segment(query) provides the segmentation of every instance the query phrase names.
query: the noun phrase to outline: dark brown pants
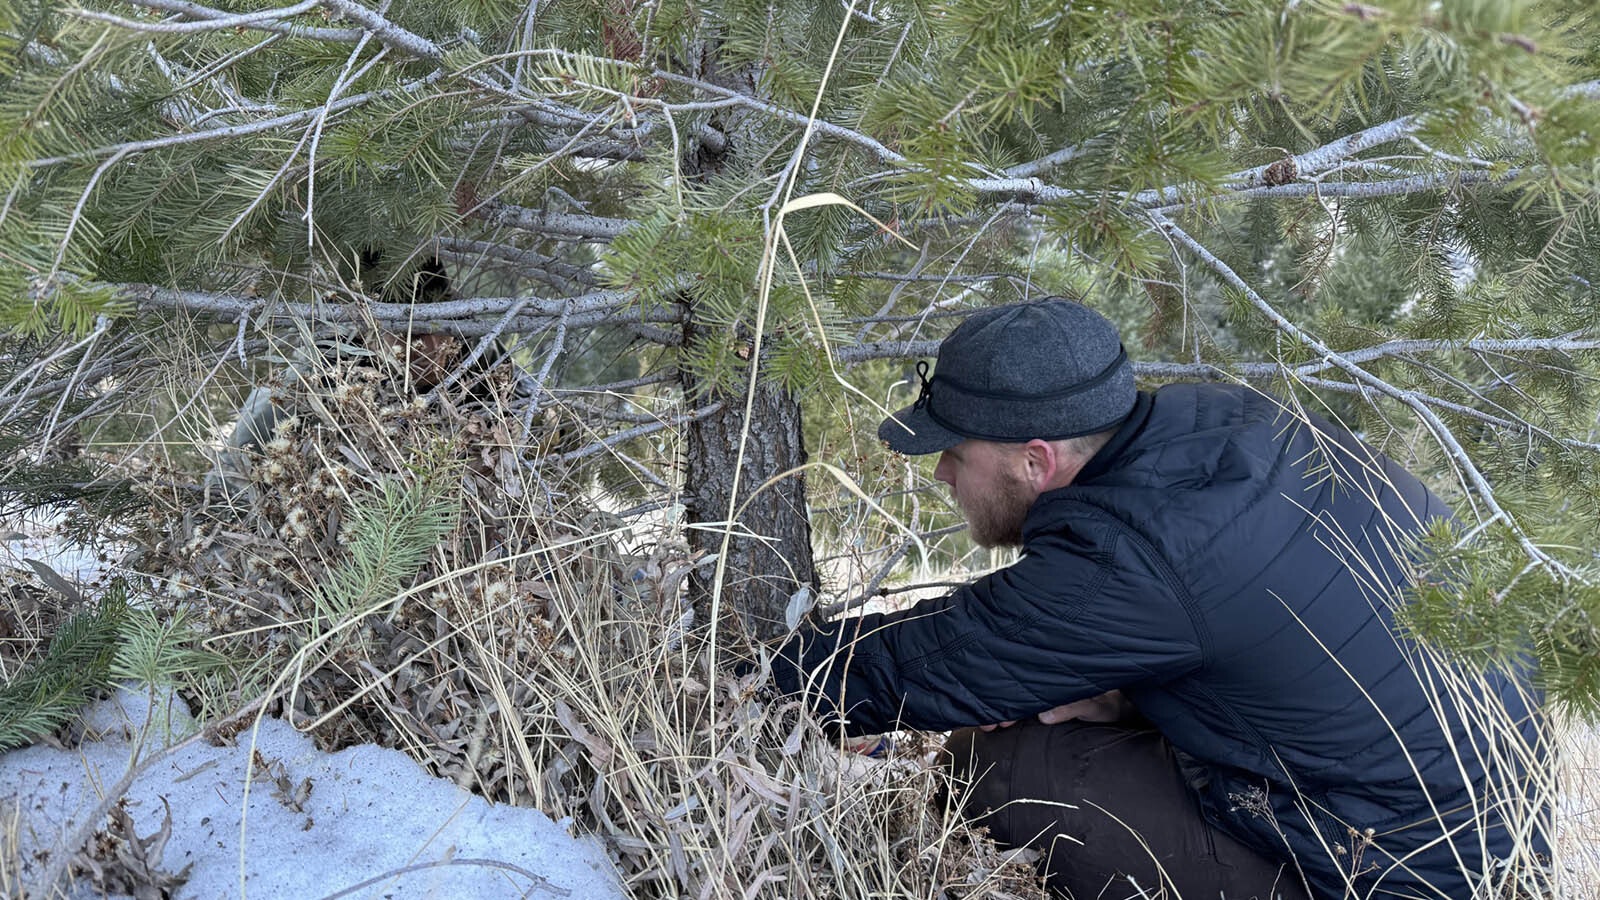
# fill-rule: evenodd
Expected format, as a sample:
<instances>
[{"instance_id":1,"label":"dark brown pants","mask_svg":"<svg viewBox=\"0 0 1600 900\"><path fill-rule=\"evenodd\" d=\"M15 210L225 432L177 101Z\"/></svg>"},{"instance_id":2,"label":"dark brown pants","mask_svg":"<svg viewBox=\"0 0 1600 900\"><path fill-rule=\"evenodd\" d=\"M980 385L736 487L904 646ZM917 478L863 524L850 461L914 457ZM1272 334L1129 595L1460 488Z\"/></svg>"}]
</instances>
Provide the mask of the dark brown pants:
<instances>
[{"instance_id":1,"label":"dark brown pants","mask_svg":"<svg viewBox=\"0 0 1600 900\"><path fill-rule=\"evenodd\" d=\"M1053 890L1075 900L1123 900L1127 898L1179 900L1307 899L1307 892L1293 868L1265 858L1209 825L1201 815L1196 797L1181 778L1171 747L1157 731L1116 724L1071 722L1047 726L1033 720L986 733L973 729L954 732L946 744L957 777L975 779L962 800L967 814L978 817L1002 846L1030 846L1046 854L1039 864Z\"/></svg>"}]
</instances>

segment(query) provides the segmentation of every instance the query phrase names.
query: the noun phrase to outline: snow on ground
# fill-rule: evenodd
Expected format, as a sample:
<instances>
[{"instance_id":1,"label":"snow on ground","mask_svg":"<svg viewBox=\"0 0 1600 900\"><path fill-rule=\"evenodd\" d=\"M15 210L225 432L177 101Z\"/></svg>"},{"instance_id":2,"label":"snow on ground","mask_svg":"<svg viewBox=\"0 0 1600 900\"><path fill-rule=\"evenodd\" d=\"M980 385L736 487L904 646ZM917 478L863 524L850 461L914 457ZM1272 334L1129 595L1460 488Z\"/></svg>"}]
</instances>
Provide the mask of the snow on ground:
<instances>
[{"instance_id":1,"label":"snow on ground","mask_svg":"<svg viewBox=\"0 0 1600 900\"><path fill-rule=\"evenodd\" d=\"M0 524L0 564L31 576L33 571L27 560L34 560L50 568L69 582L84 585L100 584L111 574L117 558L128 549L125 545L113 545L97 550L69 540L58 534L60 515L41 510L25 517L9 519Z\"/></svg>"},{"instance_id":2,"label":"snow on ground","mask_svg":"<svg viewBox=\"0 0 1600 900\"><path fill-rule=\"evenodd\" d=\"M125 795L138 838L159 833L170 809L171 831L156 868L174 874L191 865L186 883L171 895L179 900L242 897L270 900L324 899L384 873L396 873L341 898L565 898L599 900L624 897L613 867L597 840L578 840L537 810L493 804L427 772L400 752L366 744L328 754L282 720L264 719L253 739L248 727L222 748L196 739L154 760ZM85 712L86 740L72 751L37 745L0 756L0 813L9 828L17 811L23 884L39 878L48 863L33 856L39 848L55 852L127 770L138 736L148 735L143 760L196 729L185 707L169 695L127 686ZM257 754L254 772L246 776L252 752Z\"/></svg>"}]
</instances>

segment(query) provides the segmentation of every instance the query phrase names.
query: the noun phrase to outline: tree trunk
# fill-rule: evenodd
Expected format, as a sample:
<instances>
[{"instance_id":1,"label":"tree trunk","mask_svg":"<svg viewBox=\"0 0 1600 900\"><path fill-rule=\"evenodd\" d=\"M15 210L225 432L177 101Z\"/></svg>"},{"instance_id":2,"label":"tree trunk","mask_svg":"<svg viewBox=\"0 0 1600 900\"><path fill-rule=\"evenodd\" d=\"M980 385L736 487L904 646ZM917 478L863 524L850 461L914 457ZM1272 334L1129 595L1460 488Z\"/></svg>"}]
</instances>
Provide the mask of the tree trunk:
<instances>
[{"instance_id":1,"label":"tree trunk","mask_svg":"<svg viewBox=\"0 0 1600 900\"><path fill-rule=\"evenodd\" d=\"M804 478L798 473L762 488L771 478L805 463L801 409L792 395L758 378L749 423L745 422L746 386L734 391L713 388L709 396L724 403L718 413L690 425L687 441L687 467L684 491L690 549L717 555L727 543L718 629L726 636L770 640L786 633L786 612L791 596L804 587L817 592ZM716 151L697 143L681 164L684 176L693 182L720 173L741 148L757 153L761 145L738 110L729 110L712 120L730 139ZM751 96L759 96L757 70L748 65L726 72L718 68L712 42L701 48L699 78ZM708 565L694 570L688 583L698 622L710 622L717 569ZM685 349L703 341L728 341L728 333L694 322L692 313L683 330ZM726 524L737 473L736 521ZM686 372L682 381L686 394L693 394L697 386ZM743 458L739 456L741 436L748 429Z\"/></svg>"},{"instance_id":2,"label":"tree trunk","mask_svg":"<svg viewBox=\"0 0 1600 900\"><path fill-rule=\"evenodd\" d=\"M718 413L693 424L689 430L685 493L691 549L720 553L725 536L722 522L727 519L737 466L739 510L728 543L722 594L723 627L732 627L757 640L775 639L786 631L785 613L792 594L803 588L817 589L803 475L793 474L757 492L770 478L804 463L801 409L793 396L775 385L762 383L756 389L741 468L739 457L741 434L745 429L745 394L715 394L725 405ZM691 597L700 622L709 621L716 568L708 566L697 569L690 581Z\"/></svg>"}]
</instances>

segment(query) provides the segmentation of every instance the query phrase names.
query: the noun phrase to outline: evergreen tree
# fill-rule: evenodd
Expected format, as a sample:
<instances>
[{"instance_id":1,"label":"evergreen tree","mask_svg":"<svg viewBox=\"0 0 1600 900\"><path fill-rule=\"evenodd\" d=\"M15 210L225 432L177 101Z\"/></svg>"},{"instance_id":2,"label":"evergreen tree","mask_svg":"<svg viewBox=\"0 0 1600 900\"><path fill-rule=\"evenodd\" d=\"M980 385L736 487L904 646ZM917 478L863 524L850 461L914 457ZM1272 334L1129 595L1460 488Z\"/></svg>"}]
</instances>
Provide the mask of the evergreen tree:
<instances>
[{"instance_id":1,"label":"evergreen tree","mask_svg":"<svg viewBox=\"0 0 1600 900\"><path fill-rule=\"evenodd\" d=\"M648 484L681 487L695 546L718 557L694 577L702 610L720 603L767 636L818 580L811 557L802 434L816 442L810 480L839 459L854 477L905 471L870 445L862 425L907 395L881 396L903 361L928 356L951 320L986 304L1049 293L1082 294L1125 326L1145 379L1246 379L1343 421L1432 479L1463 513L1463 531L1437 534L1436 563L1407 620L1453 649L1496 656L1531 640L1559 697L1584 706L1600 700L1593 553L1600 521L1596 438L1600 23L1583 0L1064 3L984 0L873 2L562 0L538 3L316 0L284 6L183 0L11 0L0 12L0 320L20 340L60 340L7 385L8 417L36 416L65 390L98 397L127 383L143 358L120 351L197 315L218 326L185 333L220 361L250 355L260 335L296 318L325 334L364 317L391 331L453 335L476 349L519 336L529 415L561 415L552 399L586 383L660 391L676 410L584 407L562 458L606 458L649 470ZM455 295L420 308L405 289L431 258L441 260ZM639 447L667 431L685 435L687 467L680 475ZM840 444L841 415L859 444Z\"/></svg>"}]
</instances>

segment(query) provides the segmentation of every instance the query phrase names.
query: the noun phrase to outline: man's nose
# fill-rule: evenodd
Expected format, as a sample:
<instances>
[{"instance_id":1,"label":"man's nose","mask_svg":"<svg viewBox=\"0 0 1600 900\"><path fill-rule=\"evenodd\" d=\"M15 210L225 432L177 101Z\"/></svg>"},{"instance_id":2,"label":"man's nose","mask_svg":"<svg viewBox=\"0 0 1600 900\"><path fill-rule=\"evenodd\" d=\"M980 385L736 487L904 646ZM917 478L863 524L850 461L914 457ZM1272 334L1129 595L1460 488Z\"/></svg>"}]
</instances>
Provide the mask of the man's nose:
<instances>
[{"instance_id":1,"label":"man's nose","mask_svg":"<svg viewBox=\"0 0 1600 900\"><path fill-rule=\"evenodd\" d=\"M933 473L936 480L944 483L953 488L954 486L954 478L953 467L950 463L948 453L941 453Z\"/></svg>"}]
</instances>

